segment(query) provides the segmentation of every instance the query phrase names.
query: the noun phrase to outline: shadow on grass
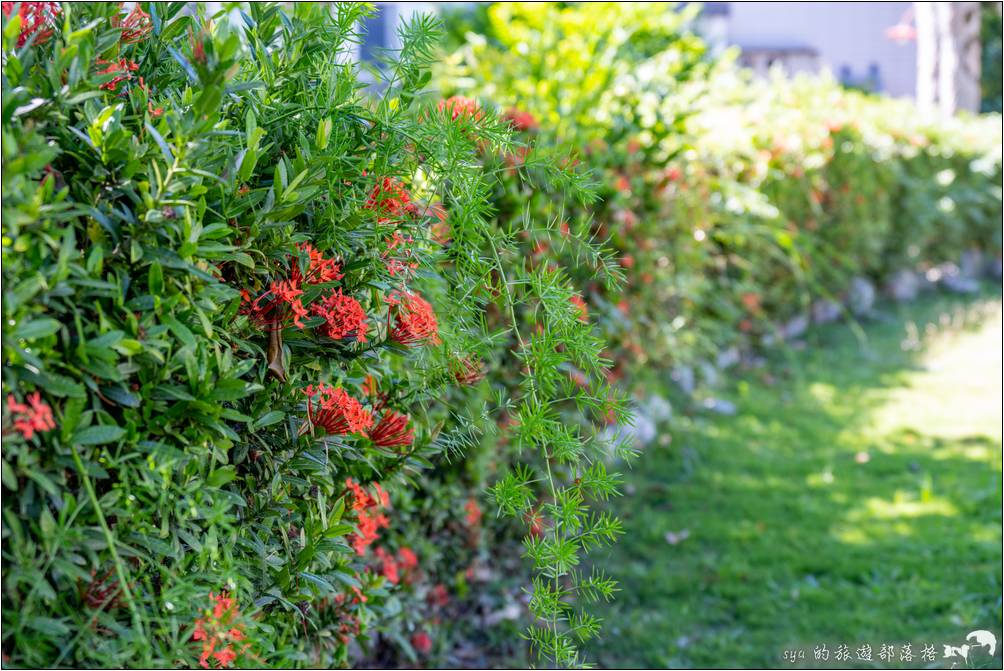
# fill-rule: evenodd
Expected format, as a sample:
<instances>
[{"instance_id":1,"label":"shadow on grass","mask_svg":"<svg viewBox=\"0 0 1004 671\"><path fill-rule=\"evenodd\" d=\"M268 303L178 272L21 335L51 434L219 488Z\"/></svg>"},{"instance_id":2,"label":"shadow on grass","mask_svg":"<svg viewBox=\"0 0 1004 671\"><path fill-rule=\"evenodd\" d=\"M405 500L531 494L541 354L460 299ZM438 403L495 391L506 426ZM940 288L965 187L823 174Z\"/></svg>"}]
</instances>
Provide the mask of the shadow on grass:
<instances>
[{"instance_id":1,"label":"shadow on grass","mask_svg":"<svg viewBox=\"0 0 1004 671\"><path fill-rule=\"evenodd\" d=\"M809 348L776 358L767 368L740 375L730 396L739 409L735 417L685 415L666 428L673 437L668 446L650 448L627 477L628 495L614 504L627 533L610 555L596 560L621 582L622 592L605 613L605 638L592 646L591 658L602 667L908 666L950 667L954 659L943 659L944 644L961 645L970 630L987 629L1001 635L1001 483L999 290L969 301L943 297L929 298L866 327L867 341L859 342L844 325L824 328L809 336ZM953 369L941 372L927 362L933 346L962 355L945 359ZM969 666L1001 666L980 650L974 650ZM833 656L841 643L849 647L853 658L837 663ZM883 643L896 647L892 661L878 658ZM978 382L961 387L945 385L954 375ZM814 647L826 644L830 660L814 660ZM870 644L872 662L857 658L858 648ZM906 643L910 643L914 661L898 660ZM920 660L926 645L935 646L935 660ZM794 664L784 658L785 650L804 651ZM965 418L953 421L955 405L966 410Z\"/></svg>"}]
</instances>

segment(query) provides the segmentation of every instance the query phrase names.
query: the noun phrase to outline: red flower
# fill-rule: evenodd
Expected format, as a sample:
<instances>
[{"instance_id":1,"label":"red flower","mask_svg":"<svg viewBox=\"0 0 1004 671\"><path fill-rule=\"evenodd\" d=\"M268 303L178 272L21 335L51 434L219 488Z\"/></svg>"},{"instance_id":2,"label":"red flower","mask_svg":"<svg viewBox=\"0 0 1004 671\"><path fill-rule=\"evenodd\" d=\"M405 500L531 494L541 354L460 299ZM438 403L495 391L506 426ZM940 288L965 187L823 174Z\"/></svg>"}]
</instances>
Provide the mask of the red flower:
<instances>
[{"instance_id":1,"label":"red flower","mask_svg":"<svg viewBox=\"0 0 1004 671\"><path fill-rule=\"evenodd\" d=\"M741 302L746 309L751 312L759 312L761 300L759 294L752 292L744 292L741 296Z\"/></svg>"},{"instance_id":2,"label":"red flower","mask_svg":"<svg viewBox=\"0 0 1004 671\"><path fill-rule=\"evenodd\" d=\"M299 328L304 328L302 319L310 315L302 303L303 283L314 284L334 281L342 278L341 267L335 260L326 258L309 243L303 243L297 246L301 252L306 252L309 259L306 275L301 271L298 259L293 260L289 279L273 281L267 291L253 300L248 290L242 290L242 302L241 313L249 315L253 321L262 326L274 324L281 328L291 314L293 318L293 324Z\"/></svg>"},{"instance_id":3,"label":"red flower","mask_svg":"<svg viewBox=\"0 0 1004 671\"><path fill-rule=\"evenodd\" d=\"M401 567L408 571L412 571L418 567L418 559L416 555L409 547L406 546L401 548L398 553L398 560Z\"/></svg>"},{"instance_id":4,"label":"red flower","mask_svg":"<svg viewBox=\"0 0 1004 671\"><path fill-rule=\"evenodd\" d=\"M635 263L634 257L631 254L625 255L621 258L621 266L627 269L630 269L634 267Z\"/></svg>"},{"instance_id":5,"label":"red flower","mask_svg":"<svg viewBox=\"0 0 1004 671\"><path fill-rule=\"evenodd\" d=\"M432 648L432 640L426 632L416 632L411 638L411 643L415 650L422 654L428 654Z\"/></svg>"},{"instance_id":6,"label":"red flower","mask_svg":"<svg viewBox=\"0 0 1004 671\"><path fill-rule=\"evenodd\" d=\"M316 316L323 318L326 322L319 327L323 335L333 339L338 340L354 336L359 342L366 342L366 333L368 329L365 312L355 299L342 293L341 289L336 289L311 305L311 312Z\"/></svg>"},{"instance_id":7,"label":"red flower","mask_svg":"<svg viewBox=\"0 0 1004 671\"><path fill-rule=\"evenodd\" d=\"M163 107L154 108L152 101L149 100L150 95L150 90L143 77L141 75L138 79L140 88L144 91L148 99L148 111L153 118L159 118L163 113Z\"/></svg>"},{"instance_id":8,"label":"red flower","mask_svg":"<svg viewBox=\"0 0 1004 671\"><path fill-rule=\"evenodd\" d=\"M371 439L375 445L386 448L411 446L414 438L414 430L408 426L410 420L409 416L389 409L382 416L379 422L370 434Z\"/></svg>"},{"instance_id":9,"label":"red flower","mask_svg":"<svg viewBox=\"0 0 1004 671\"><path fill-rule=\"evenodd\" d=\"M236 659L237 655L229 645L213 653L213 657L215 657L221 667L227 667Z\"/></svg>"},{"instance_id":10,"label":"red flower","mask_svg":"<svg viewBox=\"0 0 1004 671\"><path fill-rule=\"evenodd\" d=\"M303 389L308 398L307 406L308 418L313 425L322 427L330 435L342 435L350 433L365 433L373 424L372 416L358 401L350 396L341 387L335 388L322 382L316 386L310 385Z\"/></svg>"},{"instance_id":11,"label":"red flower","mask_svg":"<svg viewBox=\"0 0 1004 671\"><path fill-rule=\"evenodd\" d=\"M222 618L225 614L229 612L233 606L234 600L230 598L227 592L223 591L218 595L210 594L210 599L214 601L213 612L213 617L218 620Z\"/></svg>"},{"instance_id":12,"label":"red flower","mask_svg":"<svg viewBox=\"0 0 1004 671\"><path fill-rule=\"evenodd\" d=\"M21 2L18 11L21 23L17 47L22 47L30 40L35 45L44 43L52 36L57 17L61 15L62 10L59 2ZM0 9L5 16L10 17L16 4L15 2L1 2Z\"/></svg>"},{"instance_id":13,"label":"red flower","mask_svg":"<svg viewBox=\"0 0 1004 671\"><path fill-rule=\"evenodd\" d=\"M152 21L150 15L143 10L140 3L136 2L129 14L124 19L119 16L113 17L111 21L112 26L121 28L121 42L128 44L132 44L140 41L146 38L151 31L153 27Z\"/></svg>"},{"instance_id":14,"label":"red flower","mask_svg":"<svg viewBox=\"0 0 1004 671\"><path fill-rule=\"evenodd\" d=\"M588 308L584 300L577 294L570 297L570 302L578 309L579 313L578 319L583 322L587 322L589 317Z\"/></svg>"},{"instance_id":15,"label":"red flower","mask_svg":"<svg viewBox=\"0 0 1004 671\"><path fill-rule=\"evenodd\" d=\"M36 391L27 397L28 404L19 403L13 394L9 395L7 401L7 408L12 417L15 430L21 434L25 439L31 439L36 432L45 432L55 428L55 423L50 406L41 399L40 393Z\"/></svg>"},{"instance_id":16,"label":"red flower","mask_svg":"<svg viewBox=\"0 0 1004 671\"><path fill-rule=\"evenodd\" d=\"M442 245L447 245L450 241L450 227L448 221L448 214L444 207L439 203L435 203L429 207L428 211L435 219L430 228L430 233L434 241Z\"/></svg>"},{"instance_id":17,"label":"red flower","mask_svg":"<svg viewBox=\"0 0 1004 671\"><path fill-rule=\"evenodd\" d=\"M668 181L673 182L679 181L682 176L681 170L677 166L673 166L666 168L664 175Z\"/></svg>"},{"instance_id":18,"label":"red flower","mask_svg":"<svg viewBox=\"0 0 1004 671\"><path fill-rule=\"evenodd\" d=\"M417 211L416 206L410 202L410 194L398 180L386 176L375 185L364 207L378 213L378 223L382 224L391 223L401 220L407 215L414 215Z\"/></svg>"},{"instance_id":19,"label":"red flower","mask_svg":"<svg viewBox=\"0 0 1004 671\"><path fill-rule=\"evenodd\" d=\"M455 359L451 365L454 377L460 385L472 385L484 378L484 369L481 361L470 357Z\"/></svg>"},{"instance_id":20,"label":"red flower","mask_svg":"<svg viewBox=\"0 0 1004 671\"><path fill-rule=\"evenodd\" d=\"M391 277L401 275L405 278L420 265L414 259L414 252L409 246L415 241L409 236L403 235L398 231L394 231L393 235L385 240L387 247L381 256ZM400 249L400 257L392 257L392 251Z\"/></svg>"},{"instance_id":21,"label":"red flower","mask_svg":"<svg viewBox=\"0 0 1004 671\"><path fill-rule=\"evenodd\" d=\"M375 552L377 557L382 563L382 574L390 583L395 585L399 583L400 579L398 569L398 565L394 557L382 548L377 548Z\"/></svg>"},{"instance_id":22,"label":"red flower","mask_svg":"<svg viewBox=\"0 0 1004 671\"><path fill-rule=\"evenodd\" d=\"M438 323L431 305L418 294L407 292L395 292L388 298L388 302L396 308L395 325L391 333L391 339L405 346L413 346L430 340L435 343L439 343L438 334Z\"/></svg>"},{"instance_id":23,"label":"red flower","mask_svg":"<svg viewBox=\"0 0 1004 671\"><path fill-rule=\"evenodd\" d=\"M138 63L130 59L123 59L116 61L110 61L99 59L95 61L97 65L108 65L104 70L98 70L97 74L101 75L108 74L116 74L112 79L100 85L101 90L116 91L118 84L124 81L131 80L133 76L131 72L137 71L139 67Z\"/></svg>"},{"instance_id":24,"label":"red flower","mask_svg":"<svg viewBox=\"0 0 1004 671\"><path fill-rule=\"evenodd\" d=\"M203 40L201 38L193 41L192 50L192 54L193 60L201 64L205 64L207 61L207 57Z\"/></svg>"},{"instance_id":25,"label":"red flower","mask_svg":"<svg viewBox=\"0 0 1004 671\"><path fill-rule=\"evenodd\" d=\"M532 509L524 514L524 520L529 526L530 535L535 538L540 538L543 534L544 530L543 519L539 512Z\"/></svg>"},{"instance_id":26,"label":"red flower","mask_svg":"<svg viewBox=\"0 0 1004 671\"><path fill-rule=\"evenodd\" d=\"M430 590L426 597L427 601L431 606L441 608L449 604L449 594L447 589L443 584L438 583Z\"/></svg>"},{"instance_id":27,"label":"red flower","mask_svg":"<svg viewBox=\"0 0 1004 671\"><path fill-rule=\"evenodd\" d=\"M293 265L291 276L293 280L298 282L305 281L311 284L324 283L341 280L345 276L341 271L341 265L334 259L325 258L322 252L313 247L310 243L305 242L297 245L297 248L308 255L309 261L306 277L302 277L298 262Z\"/></svg>"},{"instance_id":28,"label":"red flower","mask_svg":"<svg viewBox=\"0 0 1004 671\"><path fill-rule=\"evenodd\" d=\"M461 96L454 96L447 99L439 101L437 108L439 112L448 111L452 120L456 120L461 117L468 117L476 121L480 120L483 115L476 100Z\"/></svg>"},{"instance_id":29,"label":"red flower","mask_svg":"<svg viewBox=\"0 0 1004 671\"><path fill-rule=\"evenodd\" d=\"M205 617L196 619L192 637L192 641L202 641L202 648L198 663L204 668L210 668L209 659L216 659L218 668L225 668L231 665L239 655L230 644L244 640L245 636L243 625L233 622L241 616L234 604L234 600L224 591L217 595L210 593L210 600L213 604L211 611L205 610ZM250 646L246 643L239 652L246 650Z\"/></svg>"},{"instance_id":30,"label":"red flower","mask_svg":"<svg viewBox=\"0 0 1004 671\"><path fill-rule=\"evenodd\" d=\"M513 108L505 114L505 118L510 121L514 128L519 131L527 131L536 129L538 125L537 121L531 113Z\"/></svg>"},{"instance_id":31,"label":"red flower","mask_svg":"<svg viewBox=\"0 0 1004 671\"><path fill-rule=\"evenodd\" d=\"M522 167L526 163L526 159L532 149L527 146L516 146L512 152L506 152L503 156L504 161L511 174L515 174L518 168Z\"/></svg>"},{"instance_id":32,"label":"red flower","mask_svg":"<svg viewBox=\"0 0 1004 671\"><path fill-rule=\"evenodd\" d=\"M468 526L474 527L480 524L482 516L482 512L477 502L473 499L469 499L464 503L465 515L465 521Z\"/></svg>"},{"instance_id":33,"label":"red flower","mask_svg":"<svg viewBox=\"0 0 1004 671\"><path fill-rule=\"evenodd\" d=\"M357 513L359 533L350 535L348 539L359 556L365 555L367 548L378 539L378 532L380 528L386 528L389 524L387 517L381 513L376 512L377 508L381 506L385 508L390 504L385 491L377 484L375 488L377 492L377 497L372 496L361 486L350 478L344 483L352 496L352 509Z\"/></svg>"}]
</instances>

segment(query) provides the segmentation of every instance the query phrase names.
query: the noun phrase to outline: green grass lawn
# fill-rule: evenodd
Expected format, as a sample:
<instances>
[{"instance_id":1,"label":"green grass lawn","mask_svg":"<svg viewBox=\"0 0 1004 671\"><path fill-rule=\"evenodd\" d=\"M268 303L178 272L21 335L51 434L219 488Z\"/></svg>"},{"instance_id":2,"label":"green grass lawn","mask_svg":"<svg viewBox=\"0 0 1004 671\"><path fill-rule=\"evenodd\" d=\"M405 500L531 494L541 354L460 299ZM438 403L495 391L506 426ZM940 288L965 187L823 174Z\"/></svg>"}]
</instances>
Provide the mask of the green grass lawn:
<instances>
[{"instance_id":1,"label":"green grass lawn","mask_svg":"<svg viewBox=\"0 0 1004 671\"><path fill-rule=\"evenodd\" d=\"M600 611L606 622L604 638L591 647L589 659L601 667L918 666L948 668L953 660L942 659L944 644L960 645L969 631L986 628L1001 638L1001 529L1002 321L999 289L975 299L932 297L908 306L886 307L887 317L864 326L864 342L846 325L825 326L808 335L806 348L782 355L765 368L742 374L719 396L737 403L737 415L680 415L627 475L627 495L614 504L627 532L610 554L595 561L622 582L616 602ZM897 661L904 643L912 643L913 663L886 663L877 657L882 644L895 644ZM1001 666L999 644L996 661L975 650L970 667ZM843 642L854 658L838 664L832 655ZM815 662L813 648L826 643L830 662ZM856 649L870 643L873 662L858 661ZM936 661L919 660L925 644L936 645ZM805 659L787 664L784 651L804 649Z\"/></svg>"}]
</instances>

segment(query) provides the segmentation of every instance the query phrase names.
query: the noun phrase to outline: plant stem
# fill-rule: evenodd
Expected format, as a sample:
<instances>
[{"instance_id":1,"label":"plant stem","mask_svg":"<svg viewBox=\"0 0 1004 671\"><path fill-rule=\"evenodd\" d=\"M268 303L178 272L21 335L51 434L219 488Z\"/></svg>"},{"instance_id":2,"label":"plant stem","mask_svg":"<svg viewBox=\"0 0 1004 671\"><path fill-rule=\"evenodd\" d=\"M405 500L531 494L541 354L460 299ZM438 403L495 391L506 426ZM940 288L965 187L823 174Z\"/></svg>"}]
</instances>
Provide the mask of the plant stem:
<instances>
[{"instance_id":1,"label":"plant stem","mask_svg":"<svg viewBox=\"0 0 1004 671\"><path fill-rule=\"evenodd\" d=\"M147 639L140 614L135 602L128 580L125 568L116 549L116 540L110 529L104 516L92 484L75 445L71 445L73 459L95 511L104 535L116 569L116 573L132 616L134 626L139 632L145 642Z\"/></svg>"}]
</instances>

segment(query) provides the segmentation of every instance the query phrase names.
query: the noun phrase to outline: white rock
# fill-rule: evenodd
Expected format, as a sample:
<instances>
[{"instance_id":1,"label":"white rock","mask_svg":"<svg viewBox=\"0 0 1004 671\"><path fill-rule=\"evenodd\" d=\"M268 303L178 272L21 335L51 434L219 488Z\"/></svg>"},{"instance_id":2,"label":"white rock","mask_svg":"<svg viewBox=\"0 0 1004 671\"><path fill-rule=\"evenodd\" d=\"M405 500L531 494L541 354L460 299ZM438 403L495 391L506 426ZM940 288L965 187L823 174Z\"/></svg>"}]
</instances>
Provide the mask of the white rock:
<instances>
[{"instance_id":1,"label":"white rock","mask_svg":"<svg viewBox=\"0 0 1004 671\"><path fill-rule=\"evenodd\" d=\"M858 275L852 279L849 287L847 300L849 309L856 316L865 316L871 313L875 304L876 292L874 285L867 279Z\"/></svg>"},{"instance_id":2,"label":"white rock","mask_svg":"<svg viewBox=\"0 0 1004 671\"><path fill-rule=\"evenodd\" d=\"M708 398L703 401L702 406L705 410L718 414L729 416L735 415L737 411L737 408L735 404L727 400L712 398Z\"/></svg>"},{"instance_id":3,"label":"white rock","mask_svg":"<svg viewBox=\"0 0 1004 671\"><path fill-rule=\"evenodd\" d=\"M889 279L886 285L886 291L893 299L899 302L906 302L916 299L920 288L920 280L916 273L909 270L903 269L893 274Z\"/></svg>"},{"instance_id":4,"label":"white rock","mask_svg":"<svg viewBox=\"0 0 1004 671\"><path fill-rule=\"evenodd\" d=\"M717 354L716 364L719 369L724 370L736 365L741 361L741 354L739 348L734 346L721 351Z\"/></svg>"},{"instance_id":5,"label":"white rock","mask_svg":"<svg viewBox=\"0 0 1004 671\"><path fill-rule=\"evenodd\" d=\"M655 423L666 422L672 418L672 407L669 401L663 397L656 394L653 394L643 401L640 407L641 411L650 419Z\"/></svg>"},{"instance_id":6,"label":"white rock","mask_svg":"<svg viewBox=\"0 0 1004 671\"><path fill-rule=\"evenodd\" d=\"M672 380L676 383L683 392L688 395L692 395L696 387L695 376L693 368L689 366L678 366L672 370L671 375Z\"/></svg>"},{"instance_id":7,"label":"white rock","mask_svg":"<svg viewBox=\"0 0 1004 671\"><path fill-rule=\"evenodd\" d=\"M1004 277L1004 264L1000 258L996 258L990 260L987 264L986 272L993 278L999 281Z\"/></svg>"},{"instance_id":8,"label":"white rock","mask_svg":"<svg viewBox=\"0 0 1004 671\"><path fill-rule=\"evenodd\" d=\"M962 276L969 279L978 279L984 275L986 264L983 253L979 250L975 249L971 249L963 252L960 258L959 266L959 270Z\"/></svg>"},{"instance_id":9,"label":"white rock","mask_svg":"<svg viewBox=\"0 0 1004 671\"><path fill-rule=\"evenodd\" d=\"M842 306L837 302L827 299L821 299L814 302L811 307L812 319L813 323L818 324L825 324L834 322L838 320L842 311Z\"/></svg>"},{"instance_id":10,"label":"white rock","mask_svg":"<svg viewBox=\"0 0 1004 671\"><path fill-rule=\"evenodd\" d=\"M800 314L790 320L782 326L781 333L784 339L789 340L797 338L805 334L809 326L810 321L808 315L804 314Z\"/></svg>"}]
</instances>

